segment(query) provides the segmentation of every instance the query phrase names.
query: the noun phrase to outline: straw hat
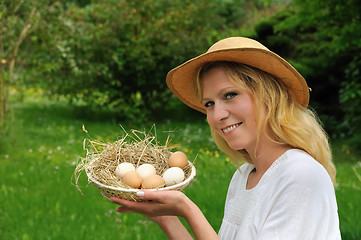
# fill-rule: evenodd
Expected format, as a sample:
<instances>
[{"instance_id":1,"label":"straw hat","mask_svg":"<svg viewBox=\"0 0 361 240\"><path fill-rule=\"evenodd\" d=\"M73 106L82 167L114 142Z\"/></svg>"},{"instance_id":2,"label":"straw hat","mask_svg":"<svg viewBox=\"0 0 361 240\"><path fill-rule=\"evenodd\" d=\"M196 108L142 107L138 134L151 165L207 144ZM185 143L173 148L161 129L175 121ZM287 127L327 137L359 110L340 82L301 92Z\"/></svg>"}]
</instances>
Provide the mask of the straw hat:
<instances>
[{"instance_id":1,"label":"straw hat","mask_svg":"<svg viewBox=\"0 0 361 240\"><path fill-rule=\"evenodd\" d=\"M309 102L309 93L307 83L298 71L294 68L285 60L265 47L260 43L252 39L243 37L231 37L219 41L210 47L207 52L196 57L171 70L167 75L167 84L170 90L184 103L194 109L204 113L206 112L205 107L198 100L194 90L196 77L198 71L205 63L215 61L229 61L236 62L252 66L271 74L284 83L300 105L306 108Z\"/></svg>"}]
</instances>

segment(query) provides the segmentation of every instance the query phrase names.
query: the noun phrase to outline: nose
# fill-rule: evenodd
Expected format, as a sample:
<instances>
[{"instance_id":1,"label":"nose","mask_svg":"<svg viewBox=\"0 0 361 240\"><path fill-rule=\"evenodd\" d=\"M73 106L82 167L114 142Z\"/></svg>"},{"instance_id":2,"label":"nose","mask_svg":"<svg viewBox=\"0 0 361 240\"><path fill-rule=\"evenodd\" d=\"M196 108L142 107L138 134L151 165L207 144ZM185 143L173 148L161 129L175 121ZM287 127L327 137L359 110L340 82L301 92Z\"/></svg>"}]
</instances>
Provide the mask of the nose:
<instances>
[{"instance_id":1,"label":"nose","mask_svg":"<svg viewBox=\"0 0 361 240\"><path fill-rule=\"evenodd\" d=\"M215 104L211 116L212 114L213 121L220 122L225 119L229 116L229 112L226 107L225 105L220 102L219 102Z\"/></svg>"}]
</instances>

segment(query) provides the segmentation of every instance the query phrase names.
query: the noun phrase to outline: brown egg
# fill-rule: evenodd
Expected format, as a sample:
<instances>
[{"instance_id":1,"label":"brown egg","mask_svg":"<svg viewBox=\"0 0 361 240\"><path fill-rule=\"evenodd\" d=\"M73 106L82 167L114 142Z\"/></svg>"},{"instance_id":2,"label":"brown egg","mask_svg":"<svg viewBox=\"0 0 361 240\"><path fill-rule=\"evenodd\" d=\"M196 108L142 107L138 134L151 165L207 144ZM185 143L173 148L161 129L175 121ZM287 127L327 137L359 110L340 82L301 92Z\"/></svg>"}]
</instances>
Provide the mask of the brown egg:
<instances>
[{"instance_id":1,"label":"brown egg","mask_svg":"<svg viewBox=\"0 0 361 240\"><path fill-rule=\"evenodd\" d=\"M179 151L177 151L173 153L172 154L169 158L168 163L169 161L169 167L178 167L182 169L186 167L188 163L188 161L187 157L184 152Z\"/></svg>"},{"instance_id":2,"label":"brown egg","mask_svg":"<svg viewBox=\"0 0 361 240\"><path fill-rule=\"evenodd\" d=\"M142 186L142 188L147 189L152 189L164 186L165 185L165 181L164 180L161 176L157 175L151 175L143 179Z\"/></svg>"},{"instance_id":3,"label":"brown egg","mask_svg":"<svg viewBox=\"0 0 361 240\"><path fill-rule=\"evenodd\" d=\"M130 171L126 173L122 179L124 183L130 187L135 188L139 188L141 186L142 182L141 178L138 173L137 173L134 171Z\"/></svg>"}]
</instances>

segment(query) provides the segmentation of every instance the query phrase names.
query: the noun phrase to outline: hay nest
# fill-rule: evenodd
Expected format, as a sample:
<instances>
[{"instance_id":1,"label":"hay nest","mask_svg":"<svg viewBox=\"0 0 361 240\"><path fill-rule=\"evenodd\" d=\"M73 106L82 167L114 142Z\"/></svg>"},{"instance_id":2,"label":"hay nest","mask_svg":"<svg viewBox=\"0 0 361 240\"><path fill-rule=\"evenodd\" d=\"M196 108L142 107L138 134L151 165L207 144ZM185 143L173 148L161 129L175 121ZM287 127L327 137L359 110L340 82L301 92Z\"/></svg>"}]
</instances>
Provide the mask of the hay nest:
<instances>
[{"instance_id":1,"label":"hay nest","mask_svg":"<svg viewBox=\"0 0 361 240\"><path fill-rule=\"evenodd\" d=\"M141 201L136 195L137 189L132 188L123 183L123 181L116 177L115 172L116 167L121 163L126 162L132 163L136 167L146 163L151 164L155 167L157 174L161 176L169 168L168 159L172 153L167 145L169 138L168 136L166 145L163 146L158 143L155 137L140 131L134 130L129 134L123 129L126 133L124 137L114 142L108 143L104 143L87 139L84 140L83 146L87 153L85 157L80 159L75 169L74 175L75 177L75 184L80 192L79 183L80 174L85 171L88 177L88 181L97 187L105 198L109 198L112 196L118 196L122 198L134 201ZM188 160L188 164L183 170L186 178L182 182L172 186L151 189L151 191L176 190L179 191L183 190L195 176L196 172L194 165ZM87 132L83 125L83 131Z\"/></svg>"}]
</instances>

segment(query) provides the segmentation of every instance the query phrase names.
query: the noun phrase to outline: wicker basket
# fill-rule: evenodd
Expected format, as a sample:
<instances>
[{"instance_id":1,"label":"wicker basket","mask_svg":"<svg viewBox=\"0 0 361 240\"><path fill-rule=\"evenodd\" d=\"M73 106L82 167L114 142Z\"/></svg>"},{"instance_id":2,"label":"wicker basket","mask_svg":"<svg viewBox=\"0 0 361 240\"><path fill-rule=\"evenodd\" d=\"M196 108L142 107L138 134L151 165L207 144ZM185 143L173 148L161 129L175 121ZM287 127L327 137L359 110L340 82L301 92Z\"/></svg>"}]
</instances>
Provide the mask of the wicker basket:
<instances>
[{"instance_id":1,"label":"wicker basket","mask_svg":"<svg viewBox=\"0 0 361 240\"><path fill-rule=\"evenodd\" d=\"M91 166L88 166L85 170L88 177L89 182L90 182L98 188L103 196L108 199L112 196L117 196L122 198L125 199L133 201L143 201L137 197L135 192L139 191L139 189L127 188L116 187L110 186L105 185L94 179L91 172L92 172ZM155 189L148 189L151 191L164 191L169 190L182 191L192 180L195 176L196 174L196 170L194 166L191 162L188 161L188 165L186 168L190 170L185 172L185 180L180 183L171 186L163 187Z\"/></svg>"}]
</instances>

